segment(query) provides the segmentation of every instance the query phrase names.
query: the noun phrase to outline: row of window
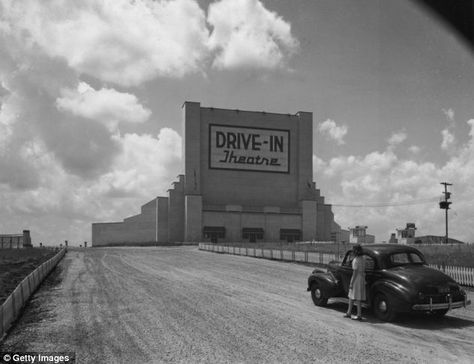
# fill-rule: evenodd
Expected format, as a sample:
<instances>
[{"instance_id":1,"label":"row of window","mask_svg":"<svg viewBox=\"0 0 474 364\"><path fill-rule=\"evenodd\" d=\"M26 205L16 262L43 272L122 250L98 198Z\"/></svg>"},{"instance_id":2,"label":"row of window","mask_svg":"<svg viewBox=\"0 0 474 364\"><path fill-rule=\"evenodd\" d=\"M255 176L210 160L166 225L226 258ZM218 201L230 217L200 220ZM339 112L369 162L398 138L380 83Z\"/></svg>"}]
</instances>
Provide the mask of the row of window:
<instances>
[{"instance_id":1,"label":"row of window","mask_svg":"<svg viewBox=\"0 0 474 364\"><path fill-rule=\"evenodd\" d=\"M219 238L220 239L225 239L226 231L225 227L217 226L205 226L203 229L203 236L205 239L209 239L213 242L217 242ZM248 240L251 242L255 242L258 240L263 240L264 236L264 229L260 228L248 228L244 227L242 230L242 240ZM301 231L297 229L280 229L280 240L284 240L288 242L301 241Z\"/></svg>"}]
</instances>

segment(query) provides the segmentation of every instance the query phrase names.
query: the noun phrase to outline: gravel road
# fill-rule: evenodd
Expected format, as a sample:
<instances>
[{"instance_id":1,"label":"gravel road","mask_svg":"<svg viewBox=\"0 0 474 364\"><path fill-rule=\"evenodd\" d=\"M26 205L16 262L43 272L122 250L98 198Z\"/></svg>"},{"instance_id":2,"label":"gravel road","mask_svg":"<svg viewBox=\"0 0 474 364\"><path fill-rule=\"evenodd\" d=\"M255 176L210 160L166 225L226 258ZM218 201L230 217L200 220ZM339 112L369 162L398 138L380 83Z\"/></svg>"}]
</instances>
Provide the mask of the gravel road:
<instances>
[{"instance_id":1,"label":"gravel road","mask_svg":"<svg viewBox=\"0 0 474 364\"><path fill-rule=\"evenodd\" d=\"M313 268L301 265L200 251L195 247L171 248L100 248L81 250L70 250L46 284L35 294L24 315L1 346L0 351L75 351L78 363L157 363L168 362L191 363L381 363L471 363L474 358L474 311L472 307L452 311L442 320L406 316L396 323L383 323L367 312L365 323L342 318L346 305L337 302L324 309L314 306L306 289L306 279Z\"/></svg>"}]
</instances>

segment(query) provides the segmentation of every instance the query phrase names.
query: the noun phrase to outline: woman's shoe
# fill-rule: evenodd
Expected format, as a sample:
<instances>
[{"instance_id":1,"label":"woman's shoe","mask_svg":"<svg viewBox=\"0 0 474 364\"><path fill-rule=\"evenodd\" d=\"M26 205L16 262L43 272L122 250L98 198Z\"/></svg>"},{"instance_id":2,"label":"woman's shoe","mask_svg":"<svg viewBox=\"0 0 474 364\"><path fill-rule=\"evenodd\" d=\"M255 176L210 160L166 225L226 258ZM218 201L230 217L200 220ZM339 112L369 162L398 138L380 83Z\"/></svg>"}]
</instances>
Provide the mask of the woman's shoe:
<instances>
[{"instance_id":1,"label":"woman's shoe","mask_svg":"<svg viewBox=\"0 0 474 364\"><path fill-rule=\"evenodd\" d=\"M346 314L345 313L343 317L346 318L351 318L351 315L347 313Z\"/></svg>"},{"instance_id":2,"label":"woman's shoe","mask_svg":"<svg viewBox=\"0 0 474 364\"><path fill-rule=\"evenodd\" d=\"M352 316L351 319L353 320L362 321L363 320L361 316Z\"/></svg>"}]
</instances>

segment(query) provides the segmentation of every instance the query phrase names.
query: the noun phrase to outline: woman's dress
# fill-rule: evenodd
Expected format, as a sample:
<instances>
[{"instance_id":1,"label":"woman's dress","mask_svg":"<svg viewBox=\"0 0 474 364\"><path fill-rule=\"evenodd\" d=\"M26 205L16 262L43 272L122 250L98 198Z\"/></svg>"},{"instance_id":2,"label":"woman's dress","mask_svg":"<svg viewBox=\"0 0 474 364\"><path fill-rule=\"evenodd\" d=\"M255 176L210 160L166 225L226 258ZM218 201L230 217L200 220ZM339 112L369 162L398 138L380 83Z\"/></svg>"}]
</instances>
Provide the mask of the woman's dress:
<instances>
[{"instance_id":1,"label":"woman's dress","mask_svg":"<svg viewBox=\"0 0 474 364\"><path fill-rule=\"evenodd\" d=\"M357 256L352 260L353 275L354 279L353 280L352 289L349 289L348 297L354 300L358 300L362 301L366 300L366 293L365 270L365 261L363 256Z\"/></svg>"}]
</instances>

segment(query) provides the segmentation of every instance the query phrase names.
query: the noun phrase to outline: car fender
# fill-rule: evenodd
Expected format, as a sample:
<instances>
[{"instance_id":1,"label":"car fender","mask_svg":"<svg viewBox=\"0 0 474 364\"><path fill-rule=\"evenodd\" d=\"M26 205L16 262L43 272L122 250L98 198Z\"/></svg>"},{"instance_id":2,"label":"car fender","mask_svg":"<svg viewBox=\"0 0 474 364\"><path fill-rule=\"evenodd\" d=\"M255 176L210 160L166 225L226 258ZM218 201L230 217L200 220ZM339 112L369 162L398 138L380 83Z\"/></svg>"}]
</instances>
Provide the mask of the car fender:
<instances>
[{"instance_id":1,"label":"car fender","mask_svg":"<svg viewBox=\"0 0 474 364\"><path fill-rule=\"evenodd\" d=\"M310 291L313 283L317 282L320 286L326 296L328 297L337 296L339 289L340 291L339 282L331 272L318 272L311 275L308 280L308 291Z\"/></svg>"},{"instance_id":2,"label":"car fender","mask_svg":"<svg viewBox=\"0 0 474 364\"><path fill-rule=\"evenodd\" d=\"M410 290L399 283L387 280L377 280L370 288L370 304L377 293L383 293L389 298L392 303L395 310L399 312L405 311L409 311L411 306L410 301L411 294Z\"/></svg>"}]
</instances>

